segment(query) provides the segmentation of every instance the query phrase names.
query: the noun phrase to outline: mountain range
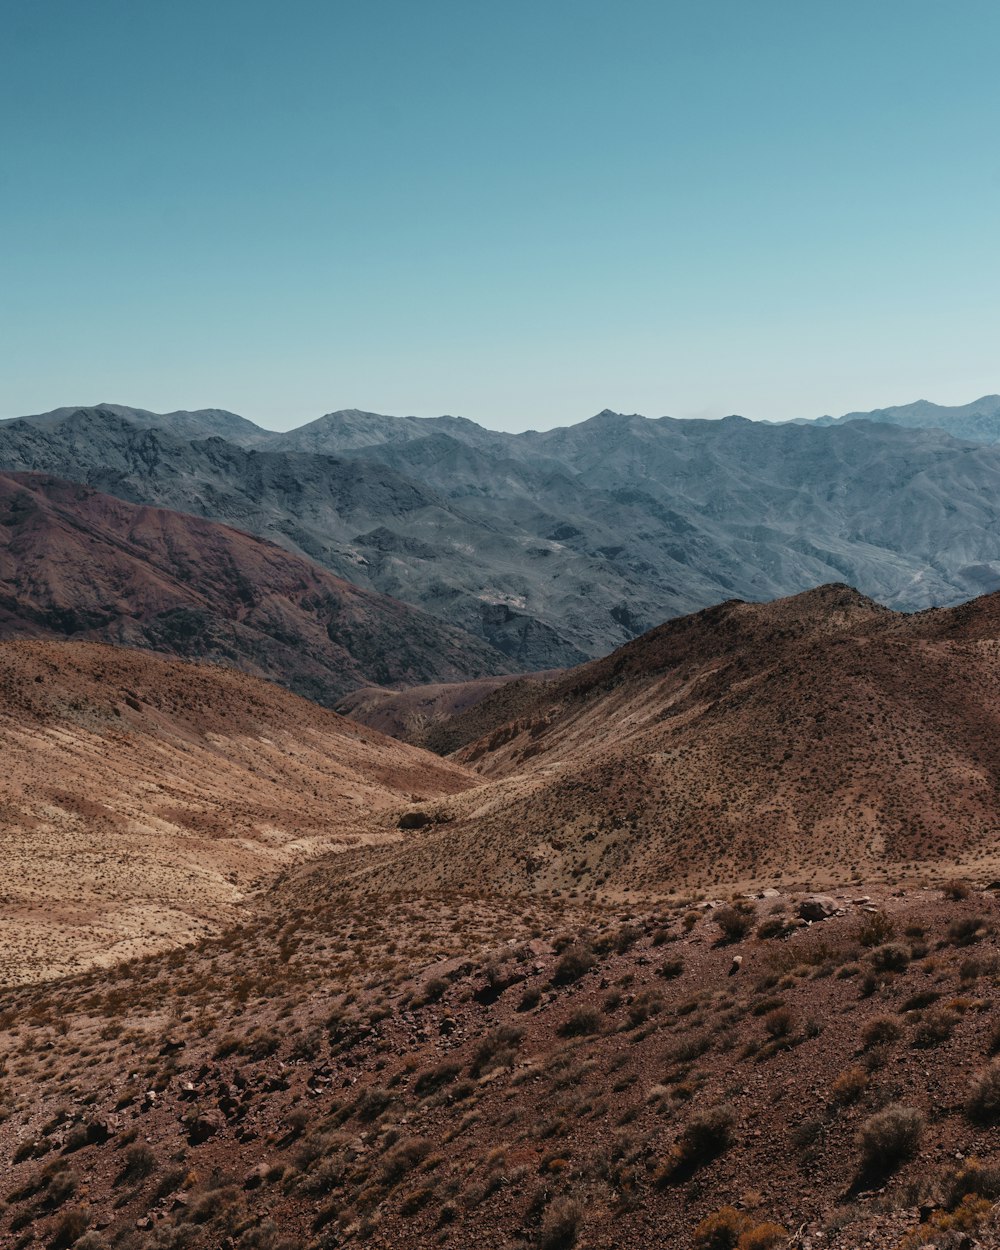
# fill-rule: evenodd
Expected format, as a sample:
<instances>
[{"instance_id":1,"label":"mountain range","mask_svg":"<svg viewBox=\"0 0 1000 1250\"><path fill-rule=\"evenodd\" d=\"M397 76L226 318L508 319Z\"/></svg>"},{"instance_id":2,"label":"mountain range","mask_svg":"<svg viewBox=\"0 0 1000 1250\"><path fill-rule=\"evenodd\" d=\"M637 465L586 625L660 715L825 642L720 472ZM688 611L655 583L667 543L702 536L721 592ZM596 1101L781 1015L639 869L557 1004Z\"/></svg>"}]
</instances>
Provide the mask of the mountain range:
<instances>
[{"instance_id":1,"label":"mountain range","mask_svg":"<svg viewBox=\"0 0 1000 1250\"><path fill-rule=\"evenodd\" d=\"M353 410L333 413L290 433L270 433L220 409L163 415L112 405L64 410L0 423L0 470L46 472L130 501L203 517L263 537L359 586L410 603L482 640L510 666L526 669L565 667L606 653L661 621L727 599L767 600L831 581L846 581L882 603L905 611L956 603L1000 586L1000 446L956 438L939 427L982 428L999 401L989 397L963 409L926 411L922 404L835 422L774 425L731 417L718 421L653 420L606 411L574 427L504 435L459 418L393 418Z\"/></svg>"}]
</instances>

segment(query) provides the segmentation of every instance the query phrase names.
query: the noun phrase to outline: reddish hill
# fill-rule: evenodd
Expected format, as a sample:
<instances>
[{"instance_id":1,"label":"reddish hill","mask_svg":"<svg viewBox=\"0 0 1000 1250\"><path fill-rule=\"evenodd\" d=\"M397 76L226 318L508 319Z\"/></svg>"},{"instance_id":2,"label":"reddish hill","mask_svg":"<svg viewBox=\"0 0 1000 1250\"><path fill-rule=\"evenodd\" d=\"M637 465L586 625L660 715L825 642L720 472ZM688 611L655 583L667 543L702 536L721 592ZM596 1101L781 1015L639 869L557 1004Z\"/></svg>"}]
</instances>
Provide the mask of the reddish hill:
<instances>
[{"instance_id":1,"label":"reddish hill","mask_svg":"<svg viewBox=\"0 0 1000 1250\"><path fill-rule=\"evenodd\" d=\"M222 525L172 511L135 505L42 474L0 474L0 637L69 638L113 642L184 657L213 659L280 682L328 706L353 687L473 678L510 671L510 662L482 641L402 603L352 585L277 546Z\"/></svg>"},{"instance_id":2,"label":"reddish hill","mask_svg":"<svg viewBox=\"0 0 1000 1250\"><path fill-rule=\"evenodd\" d=\"M495 726L453 756L496 783L457 802L458 824L447 831L447 849L429 842L407 850L397 873L431 881L465 879L509 890L563 888L652 892L723 882L790 880L828 881L955 869L1000 877L998 799L1000 795L1000 595L955 609L906 617L879 607L845 586L831 586L770 605L731 603L664 625L609 656L536 688L515 719ZM482 721L494 695L475 709Z\"/></svg>"}]
</instances>

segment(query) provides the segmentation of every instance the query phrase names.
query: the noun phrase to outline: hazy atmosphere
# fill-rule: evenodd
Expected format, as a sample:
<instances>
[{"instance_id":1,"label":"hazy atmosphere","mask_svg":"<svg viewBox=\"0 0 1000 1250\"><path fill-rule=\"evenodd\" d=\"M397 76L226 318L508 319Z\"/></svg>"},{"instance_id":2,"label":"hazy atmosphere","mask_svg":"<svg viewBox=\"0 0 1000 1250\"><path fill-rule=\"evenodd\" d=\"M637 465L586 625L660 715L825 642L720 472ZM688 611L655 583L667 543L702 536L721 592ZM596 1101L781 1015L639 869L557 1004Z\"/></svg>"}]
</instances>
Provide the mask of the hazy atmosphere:
<instances>
[{"instance_id":1,"label":"hazy atmosphere","mask_svg":"<svg viewBox=\"0 0 1000 1250\"><path fill-rule=\"evenodd\" d=\"M461 414L497 429L545 428L580 420L603 408L678 416L814 417L926 398L952 405L996 389L1000 95L995 88L1000 9L994 2L767 3L556 0L498 5L436 0L431 5L179 0L168 4L7 0L0 21L1 417L108 400L157 410L221 406L280 430L344 406L415 415Z\"/></svg>"}]
</instances>

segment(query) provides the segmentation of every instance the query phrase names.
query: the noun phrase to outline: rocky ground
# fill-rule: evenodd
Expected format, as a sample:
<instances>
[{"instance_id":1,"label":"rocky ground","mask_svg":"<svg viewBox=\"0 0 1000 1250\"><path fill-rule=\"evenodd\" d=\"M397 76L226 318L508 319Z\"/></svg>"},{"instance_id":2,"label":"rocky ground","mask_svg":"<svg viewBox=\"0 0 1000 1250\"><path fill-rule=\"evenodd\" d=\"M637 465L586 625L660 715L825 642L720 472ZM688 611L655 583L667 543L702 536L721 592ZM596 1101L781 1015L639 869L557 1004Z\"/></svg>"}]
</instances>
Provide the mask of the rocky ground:
<instances>
[{"instance_id":1,"label":"rocky ground","mask_svg":"<svg viewBox=\"0 0 1000 1250\"><path fill-rule=\"evenodd\" d=\"M739 899L690 898L644 913L570 900L507 900L450 892L433 898L366 896L353 888L351 853L298 868L261 900L253 922L187 949L4 995L0 1042L5 1079L0 1141L6 1177L0 1244L134 1250L440 1246L642 1248L650 1246L908 1250L998 1244L1000 1068L998 909L994 894L958 882L932 889L914 882L869 896L854 882L824 901L784 892Z\"/></svg>"}]
</instances>

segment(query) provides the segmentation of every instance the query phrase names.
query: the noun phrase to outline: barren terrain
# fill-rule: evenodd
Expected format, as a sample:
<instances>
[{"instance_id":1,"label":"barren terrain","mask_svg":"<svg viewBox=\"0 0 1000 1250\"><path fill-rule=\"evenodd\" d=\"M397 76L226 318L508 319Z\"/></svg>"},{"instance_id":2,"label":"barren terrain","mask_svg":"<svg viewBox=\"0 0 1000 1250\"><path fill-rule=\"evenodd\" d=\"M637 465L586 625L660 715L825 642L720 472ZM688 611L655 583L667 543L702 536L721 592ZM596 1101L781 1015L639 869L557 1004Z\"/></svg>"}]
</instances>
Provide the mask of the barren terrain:
<instances>
[{"instance_id":1,"label":"barren terrain","mask_svg":"<svg viewBox=\"0 0 1000 1250\"><path fill-rule=\"evenodd\" d=\"M0 645L0 749L4 763L5 990L0 1007L0 1159L8 1179L0 1211L0 1247L24 1250L317 1250L481 1245L487 1250L860 1250L989 1250L1000 1245L1000 921L996 838L998 605L994 599L904 618L837 584L767 606L732 603L665 625L603 660L535 681L417 692L405 699L359 696L358 705L390 720L425 705L447 759L386 737L242 673L93 644L19 642Z\"/></svg>"},{"instance_id":2,"label":"barren terrain","mask_svg":"<svg viewBox=\"0 0 1000 1250\"><path fill-rule=\"evenodd\" d=\"M131 650L93 644L5 643L0 645L0 860L3 864L0 933L0 981L8 983L42 978L184 942L237 921L246 899L304 856L400 835L378 815L416 798L429 799L466 787L472 780L463 770L352 724L269 683L214 666L183 664Z\"/></svg>"},{"instance_id":3,"label":"barren terrain","mask_svg":"<svg viewBox=\"0 0 1000 1250\"><path fill-rule=\"evenodd\" d=\"M543 684L505 686L438 728L438 735L460 745L451 757L492 782L449 803L453 821L423 841L399 848L395 866L379 864L380 881L469 882L494 890L577 890L613 898L656 898L687 888L804 883L822 887L852 874L870 882L920 872L935 878L962 870L986 881L1000 876L1000 596L988 596L961 607L908 617L880 607L845 586L830 586L766 606L733 602L664 625L612 654Z\"/></svg>"}]
</instances>

